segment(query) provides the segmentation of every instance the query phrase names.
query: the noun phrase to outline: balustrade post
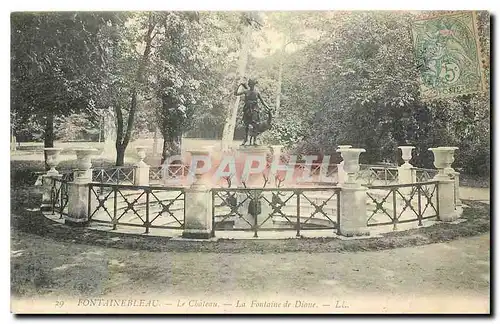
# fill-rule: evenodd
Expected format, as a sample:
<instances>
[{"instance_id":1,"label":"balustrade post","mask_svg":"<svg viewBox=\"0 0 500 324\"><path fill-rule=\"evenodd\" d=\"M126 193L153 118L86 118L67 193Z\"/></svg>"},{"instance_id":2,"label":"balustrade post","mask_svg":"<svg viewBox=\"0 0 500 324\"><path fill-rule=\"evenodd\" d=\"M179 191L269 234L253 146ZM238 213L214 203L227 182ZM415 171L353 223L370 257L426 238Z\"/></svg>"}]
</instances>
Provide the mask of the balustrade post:
<instances>
[{"instance_id":1,"label":"balustrade post","mask_svg":"<svg viewBox=\"0 0 500 324\"><path fill-rule=\"evenodd\" d=\"M439 220L446 222L450 222L456 220L461 214L455 209L455 180L450 177L449 169L454 170L450 167L453 162L453 157L454 151L458 148L452 147L437 147L428 149L434 153L434 166L438 169L438 173L433 180L438 181L438 197L437 197L439 204Z\"/></svg>"},{"instance_id":2,"label":"balustrade post","mask_svg":"<svg viewBox=\"0 0 500 324\"><path fill-rule=\"evenodd\" d=\"M356 236L369 235L369 230L367 226L366 193L367 188L356 182L355 178L356 174L359 170L359 155L366 150L363 149L355 148L341 148L336 151L340 152L345 163L343 167L347 175L345 182L341 184L340 199L340 233L344 236Z\"/></svg>"},{"instance_id":3,"label":"balustrade post","mask_svg":"<svg viewBox=\"0 0 500 324\"><path fill-rule=\"evenodd\" d=\"M139 186L148 186L149 184L150 179L149 178L149 174L150 166L143 161L143 160L146 156L146 147L144 146L137 146L136 148L137 156L138 154L140 160L134 166L134 185Z\"/></svg>"},{"instance_id":4,"label":"balustrade post","mask_svg":"<svg viewBox=\"0 0 500 324\"><path fill-rule=\"evenodd\" d=\"M89 219L89 204L92 202L89 191L89 183L92 182L92 160L91 162L92 155L96 154L98 150L91 148L79 148L75 150L78 164L78 168L75 172L75 176L74 181L68 184L68 213L65 217L65 224L72 226L87 226ZM92 204L90 209L92 211Z\"/></svg>"},{"instance_id":5,"label":"balustrade post","mask_svg":"<svg viewBox=\"0 0 500 324\"><path fill-rule=\"evenodd\" d=\"M41 176L42 184L42 201L41 210L46 211L52 209L52 193L53 179L61 179L62 175L55 169L59 162L58 157L63 148L45 148L44 150L46 153L46 160L47 164L50 168L47 173Z\"/></svg>"},{"instance_id":6,"label":"balustrade post","mask_svg":"<svg viewBox=\"0 0 500 324\"><path fill-rule=\"evenodd\" d=\"M412 150L416 147L412 146L400 146L397 148L401 149L402 154L402 158L405 162L400 166L398 168L398 184L410 184L416 182L416 172L414 167L409 162L412 157ZM410 195L412 191L412 187L402 187L399 191L403 194Z\"/></svg>"},{"instance_id":7,"label":"balustrade post","mask_svg":"<svg viewBox=\"0 0 500 324\"><path fill-rule=\"evenodd\" d=\"M185 190L185 203L184 218L184 229L182 235L183 238L203 239L208 239L213 236L212 225L213 225L212 218L212 204L211 183L202 177L211 167L212 160L210 150L190 150L192 162L190 168L195 178L190 187ZM210 166L205 166L207 162Z\"/></svg>"}]
</instances>

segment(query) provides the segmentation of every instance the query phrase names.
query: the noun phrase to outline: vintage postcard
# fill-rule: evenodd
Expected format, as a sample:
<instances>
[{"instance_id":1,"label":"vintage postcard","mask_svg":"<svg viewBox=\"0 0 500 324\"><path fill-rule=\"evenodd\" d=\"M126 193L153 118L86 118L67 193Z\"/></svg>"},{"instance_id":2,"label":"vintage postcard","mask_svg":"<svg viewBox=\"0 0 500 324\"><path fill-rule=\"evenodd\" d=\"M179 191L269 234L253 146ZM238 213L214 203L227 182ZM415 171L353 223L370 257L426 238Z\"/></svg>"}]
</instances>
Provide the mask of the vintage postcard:
<instances>
[{"instance_id":1,"label":"vintage postcard","mask_svg":"<svg viewBox=\"0 0 500 324\"><path fill-rule=\"evenodd\" d=\"M74 11L11 12L10 178L11 202L10 261L11 312L18 314L429 314L490 314L490 304L490 14L486 11Z\"/></svg>"}]
</instances>

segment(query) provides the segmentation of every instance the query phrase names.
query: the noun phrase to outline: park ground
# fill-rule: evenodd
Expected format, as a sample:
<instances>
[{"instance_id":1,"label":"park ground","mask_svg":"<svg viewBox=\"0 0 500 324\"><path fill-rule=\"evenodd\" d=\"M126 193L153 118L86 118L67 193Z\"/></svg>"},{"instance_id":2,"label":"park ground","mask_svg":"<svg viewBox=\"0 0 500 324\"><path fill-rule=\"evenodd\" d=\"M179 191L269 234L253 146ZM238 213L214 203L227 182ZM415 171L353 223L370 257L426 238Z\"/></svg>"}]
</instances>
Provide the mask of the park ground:
<instances>
[{"instance_id":1,"label":"park ground","mask_svg":"<svg viewBox=\"0 0 500 324\"><path fill-rule=\"evenodd\" d=\"M400 313L417 312L468 313L488 313L490 305L490 231L478 235L456 235L455 239L435 240L439 243L373 251L341 252L337 249L318 248L292 251L269 243L274 248L250 249L233 242L224 242L228 247L210 252L200 250L115 248L113 244L94 244L90 241L59 239L49 233L41 234L35 230L27 231L17 225L15 220L11 225L11 287L13 311L64 312L103 312L104 308L78 308L78 304L89 302L86 298L125 298L146 299L157 298L169 303L157 308L140 308L142 312L316 312L328 313L351 312L379 312ZM467 198L482 202L489 202L489 189L464 187L462 193ZM253 301L261 302L282 302L290 300L293 309L251 307ZM219 308L191 306L203 302L219 301ZM303 306L316 301L316 307L294 307L298 299ZM115 312L136 312L131 307L111 310ZM26 217L17 211L13 211L12 219ZM316 245L327 246L333 242L317 242ZM247 306L236 309L238 302ZM62 308L61 301L67 304ZM189 306L178 306L183 303Z\"/></svg>"},{"instance_id":2,"label":"park ground","mask_svg":"<svg viewBox=\"0 0 500 324\"><path fill-rule=\"evenodd\" d=\"M372 252L328 253L289 252L281 253L264 253L151 252L108 248L72 243L61 243L35 235L12 232L11 261L13 300L74 300L87 297L114 298L121 296L140 298L158 296L175 304L178 299L193 299L228 302L257 299L276 300L290 299L313 300L332 303L337 300L345 300L350 308L343 311L489 313L490 279L490 234L455 240L450 242ZM57 311L56 305L52 303L46 311ZM365 299L371 299L370 308L366 303Z\"/></svg>"}]
</instances>

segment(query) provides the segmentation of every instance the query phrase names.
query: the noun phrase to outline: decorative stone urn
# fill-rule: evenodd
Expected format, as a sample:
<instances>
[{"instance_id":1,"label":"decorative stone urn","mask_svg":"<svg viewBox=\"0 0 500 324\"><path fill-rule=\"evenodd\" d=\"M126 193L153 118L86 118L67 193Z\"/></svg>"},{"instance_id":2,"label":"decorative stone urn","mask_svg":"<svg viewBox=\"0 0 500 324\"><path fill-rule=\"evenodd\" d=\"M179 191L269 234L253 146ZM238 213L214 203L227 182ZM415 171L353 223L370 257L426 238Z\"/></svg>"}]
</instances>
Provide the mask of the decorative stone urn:
<instances>
[{"instance_id":1,"label":"decorative stone urn","mask_svg":"<svg viewBox=\"0 0 500 324\"><path fill-rule=\"evenodd\" d=\"M366 152L366 150L361 148L341 148L336 151L340 152L344 162L343 169L347 174L347 178L345 183L355 184L354 176L358 172L360 168L359 161L359 157L361 153Z\"/></svg>"},{"instance_id":2,"label":"decorative stone urn","mask_svg":"<svg viewBox=\"0 0 500 324\"><path fill-rule=\"evenodd\" d=\"M91 169L92 165L91 160L92 156L97 154L98 150L94 148L76 148L75 151L77 158L77 170L75 170L75 180L68 186L68 214L64 216L66 224L72 226L85 226L89 220L88 210L90 203L91 209L95 201L91 201L89 190L87 185L92 181L92 171Z\"/></svg>"},{"instance_id":3,"label":"decorative stone urn","mask_svg":"<svg viewBox=\"0 0 500 324\"><path fill-rule=\"evenodd\" d=\"M439 200L439 219L442 221L454 221L459 217L459 213L455 209L458 193L455 188L455 180L451 178L454 174L454 170L450 167L454 160L453 154L457 147L438 147L436 148L429 148L429 151L432 151L434 155L434 166L438 169L438 173L434 179L439 181L438 202ZM453 173L448 173L450 169Z\"/></svg>"},{"instance_id":4,"label":"decorative stone urn","mask_svg":"<svg viewBox=\"0 0 500 324\"><path fill-rule=\"evenodd\" d=\"M456 150L460 149L457 147L440 147L448 150L447 162L450 164L445 168L444 169L444 173L452 179L454 180L455 195L455 205L457 206L461 206L461 202L459 196L459 181L460 173L455 171L453 167L450 166L452 165L455 160L454 155Z\"/></svg>"},{"instance_id":5,"label":"decorative stone urn","mask_svg":"<svg viewBox=\"0 0 500 324\"><path fill-rule=\"evenodd\" d=\"M347 173L345 171L343 167L344 165L344 160L337 165L338 175L338 182L339 184L343 184L345 181L347 177ZM352 148L352 145L338 145L338 148L337 152L339 152L338 150Z\"/></svg>"},{"instance_id":6,"label":"decorative stone urn","mask_svg":"<svg viewBox=\"0 0 500 324\"><path fill-rule=\"evenodd\" d=\"M58 159L59 155L62 150L62 148L45 148L44 150L46 154L46 162L47 164L50 168L48 172L47 171L47 175L58 175L59 173L55 168L59 163Z\"/></svg>"},{"instance_id":7,"label":"decorative stone urn","mask_svg":"<svg viewBox=\"0 0 500 324\"><path fill-rule=\"evenodd\" d=\"M146 151L147 147L145 146L136 146L135 148L138 156L140 160L136 164L136 166L147 166L147 164L143 161L146 156Z\"/></svg>"},{"instance_id":8,"label":"decorative stone urn","mask_svg":"<svg viewBox=\"0 0 500 324\"><path fill-rule=\"evenodd\" d=\"M361 153L366 152L366 150L361 148L354 148L342 146L336 152L340 152L343 159L343 170L347 175L345 183L342 184L340 195L340 227L338 234L345 236L356 236L369 235L370 232L367 226L366 193L367 188L355 182L355 174L360 170L359 157ZM341 174L339 168L339 175Z\"/></svg>"},{"instance_id":9,"label":"decorative stone urn","mask_svg":"<svg viewBox=\"0 0 500 324\"><path fill-rule=\"evenodd\" d=\"M59 164L58 158L61 148L45 148L44 150L46 153L46 160L47 164L50 168L45 175L41 175L42 193L42 199L41 210L49 210L52 206L52 186L54 185L53 178L59 178L63 177L59 173L55 168ZM56 182L55 184L57 187L58 185Z\"/></svg>"},{"instance_id":10,"label":"decorative stone urn","mask_svg":"<svg viewBox=\"0 0 500 324\"><path fill-rule=\"evenodd\" d=\"M400 146L397 148L401 149L402 154L402 158L404 162L403 166L408 167L412 167L412 166L409 162L412 158L412 152L415 147L413 146Z\"/></svg>"},{"instance_id":11,"label":"decorative stone urn","mask_svg":"<svg viewBox=\"0 0 500 324\"><path fill-rule=\"evenodd\" d=\"M140 160L135 164L134 171L134 185L139 186L145 186L149 185L149 165L148 165L143 161L146 156L146 153L147 147L143 146L136 146L135 148L138 156Z\"/></svg>"},{"instance_id":12,"label":"decorative stone urn","mask_svg":"<svg viewBox=\"0 0 500 324\"><path fill-rule=\"evenodd\" d=\"M75 180L86 180L91 181L91 170L92 164L91 159L93 155L97 154L98 150L94 148L78 148L74 149L76 154L77 158L77 176Z\"/></svg>"},{"instance_id":13,"label":"decorative stone urn","mask_svg":"<svg viewBox=\"0 0 500 324\"><path fill-rule=\"evenodd\" d=\"M438 170L438 176L442 177L446 175L446 171L450 170L454 171L451 165L454 161L454 151L459 148L453 147L439 147L435 148L429 148L428 150L433 152L434 156L434 165Z\"/></svg>"},{"instance_id":14,"label":"decorative stone urn","mask_svg":"<svg viewBox=\"0 0 500 324\"><path fill-rule=\"evenodd\" d=\"M447 150L448 154L446 159L449 164L445 169L445 173L450 174L454 174L455 170L451 167L451 164L453 164L455 160L454 155L456 150L460 149L457 147L438 147Z\"/></svg>"},{"instance_id":15,"label":"decorative stone urn","mask_svg":"<svg viewBox=\"0 0 500 324\"><path fill-rule=\"evenodd\" d=\"M405 146L398 146L402 153L402 158L404 162L401 166L398 167L398 184L410 184L416 182L416 172L413 167L409 162L412 157L412 152L415 147L413 146L409 146L403 145ZM412 187L405 186L407 187L401 187L399 191L404 194L409 195L412 193Z\"/></svg>"}]
</instances>

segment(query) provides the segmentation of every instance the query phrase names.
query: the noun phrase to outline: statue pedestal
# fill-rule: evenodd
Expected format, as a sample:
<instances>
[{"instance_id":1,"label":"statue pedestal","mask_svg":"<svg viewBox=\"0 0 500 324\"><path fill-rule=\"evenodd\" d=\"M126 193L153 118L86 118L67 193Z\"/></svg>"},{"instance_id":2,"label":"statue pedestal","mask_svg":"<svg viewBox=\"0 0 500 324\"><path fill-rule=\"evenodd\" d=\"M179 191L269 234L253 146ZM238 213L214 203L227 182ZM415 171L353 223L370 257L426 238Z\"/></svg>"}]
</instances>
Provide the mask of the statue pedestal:
<instances>
[{"instance_id":1,"label":"statue pedestal","mask_svg":"<svg viewBox=\"0 0 500 324\"><path fill-rule=\"evenodd\" d=\"M236 166L237 169L241 170L240 180L245 183L246 187L262 188L265 183L264 176L266 172L267 160L266 162L267 155L270 151L269 147L263 146L252 146L241 146L237 149ZM266 186L270 186L269 182ZM244 187L242 183L240 187Z\"/></svg>"}]
</instances>

